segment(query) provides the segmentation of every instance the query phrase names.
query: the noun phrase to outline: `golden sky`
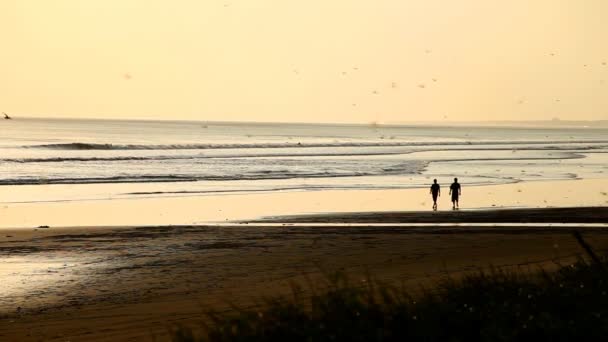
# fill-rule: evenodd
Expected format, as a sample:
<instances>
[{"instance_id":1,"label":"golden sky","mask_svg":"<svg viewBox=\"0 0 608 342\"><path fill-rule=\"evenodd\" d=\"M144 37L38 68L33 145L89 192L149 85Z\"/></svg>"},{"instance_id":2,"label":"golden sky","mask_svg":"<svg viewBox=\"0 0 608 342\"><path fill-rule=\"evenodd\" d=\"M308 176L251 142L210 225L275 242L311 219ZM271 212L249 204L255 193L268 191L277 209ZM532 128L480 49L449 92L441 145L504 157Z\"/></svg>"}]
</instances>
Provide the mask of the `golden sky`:
<instances>
[{"instance_id":1,"label":"golden sky","mask_svg":"<svg viewBox=\"0 0 608 342\"><path fill-rule=\"evenodd\" d=\"M291 122L373 122L552 119L608 119L608 0L189 0L0 0L0 110L23 116L272 121Z\"/></svg>"}]
</instances>

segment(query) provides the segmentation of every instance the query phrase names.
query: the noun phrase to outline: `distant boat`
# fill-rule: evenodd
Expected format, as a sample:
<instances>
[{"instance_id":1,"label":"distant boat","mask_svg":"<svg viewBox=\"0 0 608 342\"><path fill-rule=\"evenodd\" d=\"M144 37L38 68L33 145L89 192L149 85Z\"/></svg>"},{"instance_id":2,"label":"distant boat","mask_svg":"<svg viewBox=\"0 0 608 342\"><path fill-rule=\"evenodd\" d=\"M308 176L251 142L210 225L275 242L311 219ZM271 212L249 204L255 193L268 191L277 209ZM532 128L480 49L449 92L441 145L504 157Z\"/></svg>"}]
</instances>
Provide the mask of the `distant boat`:
<instances>
[{"instance_id":1,"label":"distant boat","mask_svg":"<svg viewBox=\"0 0 608 342\"><path fill-rule=\"evenodd\" d=\"M4 115L4 119L9 120L13 119L7 114L3 112L1 113Z\"/></svg>"}]
</instances>

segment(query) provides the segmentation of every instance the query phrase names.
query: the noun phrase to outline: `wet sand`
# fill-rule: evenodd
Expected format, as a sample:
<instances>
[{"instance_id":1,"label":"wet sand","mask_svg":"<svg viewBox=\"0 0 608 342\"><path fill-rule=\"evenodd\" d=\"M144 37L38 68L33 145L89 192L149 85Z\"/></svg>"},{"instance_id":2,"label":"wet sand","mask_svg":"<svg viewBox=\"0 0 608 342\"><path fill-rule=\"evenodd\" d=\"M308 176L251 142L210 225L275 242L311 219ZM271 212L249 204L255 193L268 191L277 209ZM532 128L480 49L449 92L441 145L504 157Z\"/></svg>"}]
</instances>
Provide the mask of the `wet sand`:
<instances>
[{"instance_id":1,"label":"wet sand","mask_svg":"<svg viewBox=\"0 0 608 342\"><path fill-rule=\"evenodd\" d=\"M263 296L289 292L290 282L320 279L323 271L343 270L355 281L364 281L367 271L380 280L403 283L414 291L422 284L429 284L447 273L454 275L492 265L534 269L539 266L551 268L556 260L567 264L583 252L571 235L572 227L412 227L388 224L383 226L350 226L262 225L229 225L120 227L27 229L4 229L0 241L0 271L3 282L0 300L0 340L15 341L101 341L168 340L169 330L178 325L197 325L201 312L211 308L227 309L230 302L240 305L252 305ZM588 227L578 229L599 252L608 248L608 227Z\"/></svg>"},{"instance_id":2,"label":"wet sand","mask_svg":"<svg viewBox=\"0 0 608 342\"><path fill-rule=\"evenodd\" d=\"M452 223L456 224L463 223L608 223L608 206L602 207L592 207L549 208L539 209L532 208L518 209L469 210L460 210L429 212L395 212L343 213L335 213L314 215L286 216L262 219L255 222L292 223L440 223Z\"/></svg>"},{"instance_id":3,"label":"wet sand","mask_svg":"<svg viewBox=\"0 0 608 342\"><path fill-rule=\"evenodd\" d=\"M399 211L430 211L432 203L428 188L419 189L294 191L263 193L218 194L206 196L198 195L183 195L172 197L160 197L110 198L102 200L85 200L54 202L23 202L18 198L21 192L26 193L28 198L46 198L51 194L71 193L79 191L76 185L40 185L36 186L13 186L0 188L0 228L31 228L43 225L54 227L77 226L90 226L197 225L214 222L256 219L269 216L298 215L330 213L392 212ZM518 183L512 184L484 186L470 186L463 181L463 192L460 203L462 209L530 208L604 206L608 205L608 179L585 179ZM439 201L439 211L451 210L451 205L446 183ZM126 192L130 186L124 184ZM87 185L93 188L101 185Z\"/></svg>"}]
</instances>

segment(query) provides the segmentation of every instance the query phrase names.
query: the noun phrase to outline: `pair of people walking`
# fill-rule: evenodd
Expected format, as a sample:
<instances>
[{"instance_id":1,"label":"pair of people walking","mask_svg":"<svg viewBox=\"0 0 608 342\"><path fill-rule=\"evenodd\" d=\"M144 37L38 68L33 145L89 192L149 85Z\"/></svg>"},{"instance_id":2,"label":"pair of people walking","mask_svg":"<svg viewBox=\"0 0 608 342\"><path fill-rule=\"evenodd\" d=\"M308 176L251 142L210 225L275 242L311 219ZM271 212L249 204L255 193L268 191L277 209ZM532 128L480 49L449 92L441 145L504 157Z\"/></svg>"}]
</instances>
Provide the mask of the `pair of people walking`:
<instances>
[{"instance_id":1,"label":"pair of people walking","mask_svg":"<svg viewBox=\"0 0 608 342\"><path fill-rule=\"evenodd\" d=\"M459 183L457 178L454 178L454 183L451 184L450 188L449 195L451 195L451 199L453 206L452 210L457 210L459 207L459 198L461 194L461 187ZM430 192L432 196L433 200L433 210L436 211L437 209L437 199L440 195L440 186L437 182L437 179L434 179L434 183L431 185Z\"/></svg>"}]
</instances>

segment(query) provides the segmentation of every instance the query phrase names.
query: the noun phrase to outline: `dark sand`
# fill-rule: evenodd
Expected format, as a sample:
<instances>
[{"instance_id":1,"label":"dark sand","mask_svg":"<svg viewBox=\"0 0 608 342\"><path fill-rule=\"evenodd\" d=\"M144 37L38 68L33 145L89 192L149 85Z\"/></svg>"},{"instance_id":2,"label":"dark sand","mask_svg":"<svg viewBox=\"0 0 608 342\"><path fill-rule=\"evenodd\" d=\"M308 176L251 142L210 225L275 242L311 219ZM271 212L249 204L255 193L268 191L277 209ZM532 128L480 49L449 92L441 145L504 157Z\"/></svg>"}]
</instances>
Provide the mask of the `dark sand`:
<instances>
[{"instance_id":1,"label":"dark sand","mask_svg":"<svg viewBox=\"0 0 608 342\"><path fill-rule=\"evenodd\" d=\"M608 207L573 207L569 208L542 208L479 210L457 210L418 212L382 212L360 213L334 213L328 214L273 217L257 222L300 223L608 223Z\"/></svg>"},{"instance_id":2,"label":"dark sand","mask_svg":"<svg viewBox=\"0 0 608 342\"><path fill-rule=\"evenodd\" d=\"M368 271L380 280L404 283L415 291L419 285L432 283L447 273L455 275L489 266L519 267L533 270L540 266L552 268L556 259L566 264L584 253L571 234L573 229L566 227L409 227L405 226L359 227L254 226L244 224L231 226L200 226L97 228L64 228L3 230L0 239L0 254L2 262L3 290L0 300L0 341L115 341L168 340L169 330L177 325L196 325L202 311L210 308L228 309L230 302L249 306L262 296L289 292L290 282L321 278L321 270L345 270L355 282L364 280ZM358 214L351 222L402 222L418 217L439 216L435 213ZM587 241L599 252L608 248L608 228L580 228ZM565 222L574 209L535 210L539 215ZM586 208L581 210L605 223L606 208ZM444 215L482 215L499 219L504 212L489 211L476 214L463 211ZM529 217L530 211L509 211L511 218Z\"/></svg>"}]
</instances>

